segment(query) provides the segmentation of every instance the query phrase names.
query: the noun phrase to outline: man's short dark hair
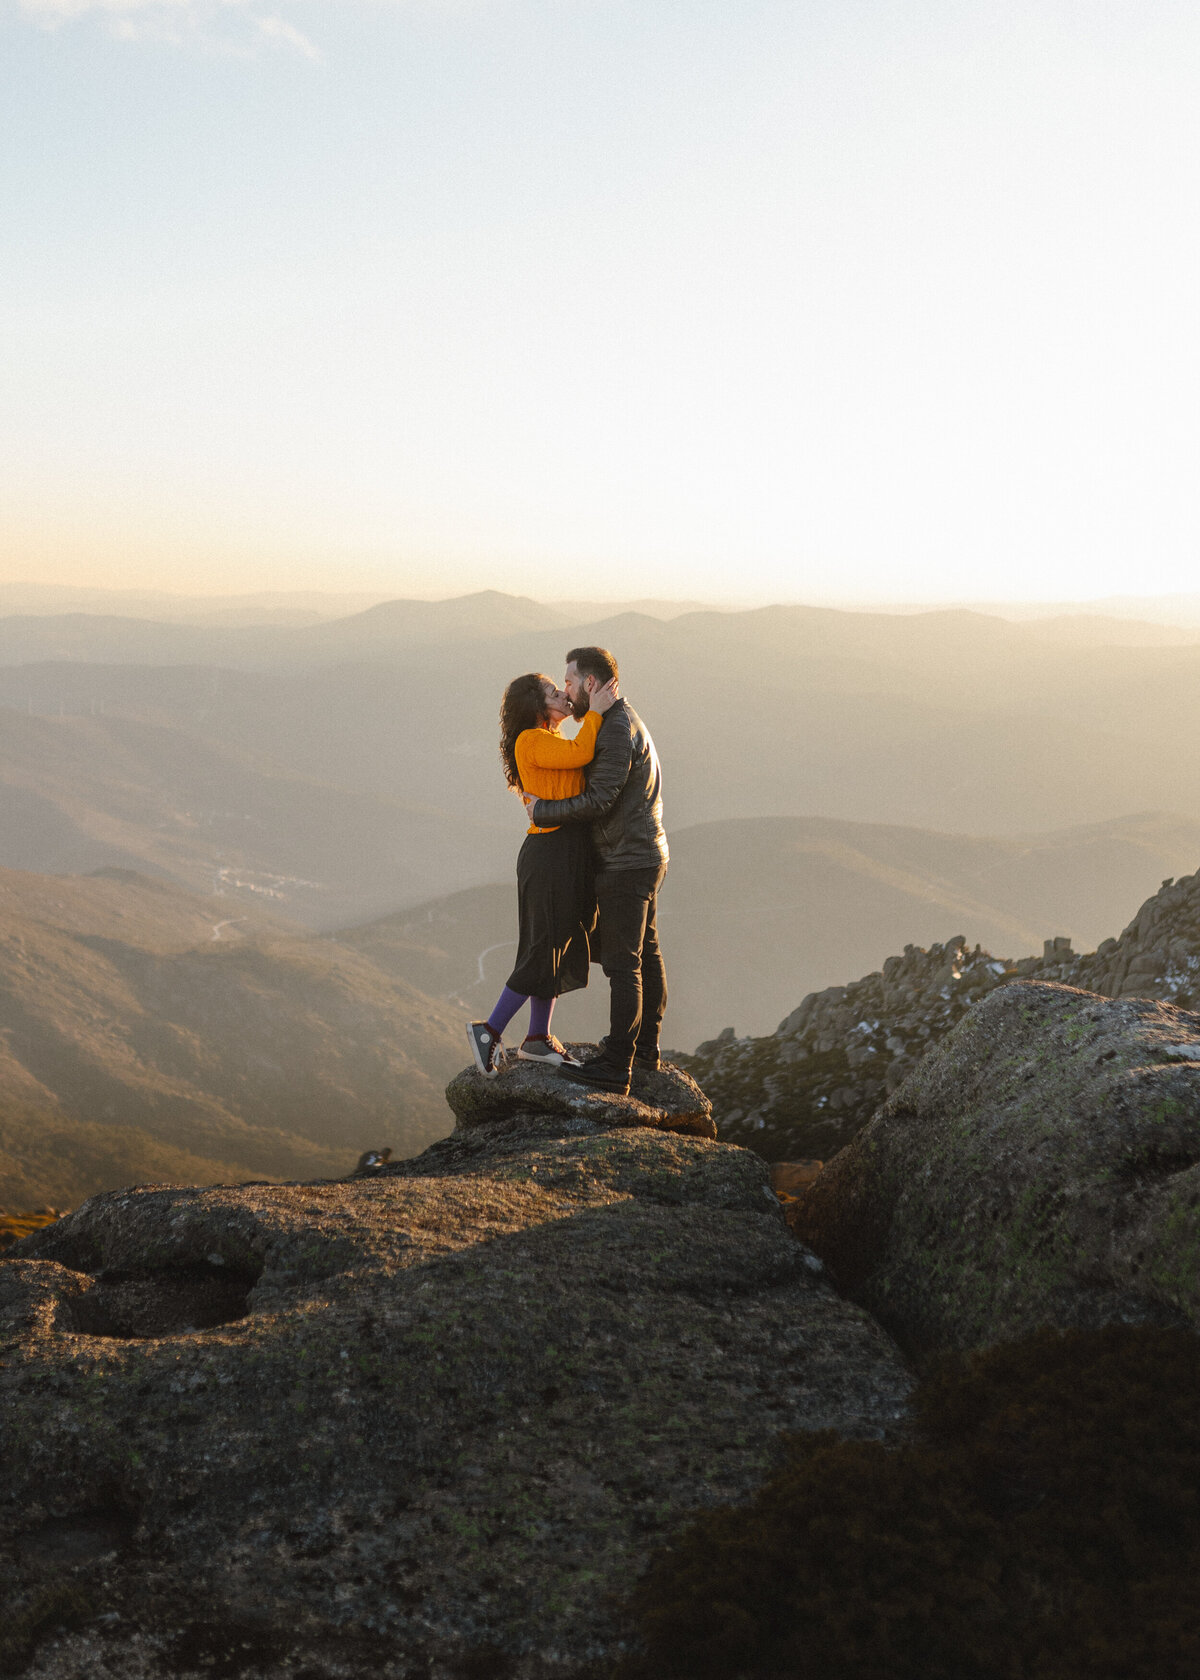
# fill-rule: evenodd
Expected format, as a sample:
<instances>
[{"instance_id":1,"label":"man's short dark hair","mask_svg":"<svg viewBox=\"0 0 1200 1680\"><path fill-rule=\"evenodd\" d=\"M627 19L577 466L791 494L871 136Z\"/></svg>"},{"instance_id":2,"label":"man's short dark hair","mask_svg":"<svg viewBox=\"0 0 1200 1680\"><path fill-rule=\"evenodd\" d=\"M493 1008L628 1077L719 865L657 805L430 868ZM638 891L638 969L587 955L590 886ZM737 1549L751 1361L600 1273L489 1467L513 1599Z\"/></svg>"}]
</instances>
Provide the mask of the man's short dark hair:
<instances>
[{"instance_id":1,"label":"man's short dark hair","mask_svg":"<svg viewBox=\"0 0 1200 1680\"><path fill-rule=\"evenodd\" d=\"M619 676L617 661L610 651L598 646L585 646L570 650L566 656L567 665L573 663L581 676L593 676L602 686Z\"/></svg>"}]
</instances>

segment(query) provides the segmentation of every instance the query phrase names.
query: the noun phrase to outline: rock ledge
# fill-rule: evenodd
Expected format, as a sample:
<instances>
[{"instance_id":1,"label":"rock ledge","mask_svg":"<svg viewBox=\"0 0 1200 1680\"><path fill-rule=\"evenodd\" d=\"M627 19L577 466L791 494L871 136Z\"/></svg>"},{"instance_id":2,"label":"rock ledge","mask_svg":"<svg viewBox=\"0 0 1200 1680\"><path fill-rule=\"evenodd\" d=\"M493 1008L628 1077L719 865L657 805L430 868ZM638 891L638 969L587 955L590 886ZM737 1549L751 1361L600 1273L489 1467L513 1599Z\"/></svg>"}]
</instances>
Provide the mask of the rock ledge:
<instances>
[{"instance_id":1,"label":"rock ledge","mask_svg":"<svg viewBox=\"0 0 1200 1680\"><path fill-rule=\"evenodd\" d=\"M645 1124L668 1107L582 1093L565 1113L516 1108L460 1128L422 1155L343 1181L278 1186L142 1187L96 1197L0 1259L0 1411L8 1450L0 1503L0 1628L50 1627L27 1672L29 1680L202 1680L216 1673L293 1680L456 1680L490 1673L511 1680L580 1680L615 1653L617 1605L654 1551L694 1508L746 1498L773 1465L780 1431L818 1429L878 1438L901 1418L911 1379L894 1345L866 1313L836 1296L815 1257L789 1236L763 1160L743 1149ZM78 1631L56 1635L39 1606L66 1590ZM529 1104L551 1075L535 1068L509 1081Z\"/></svg>"},{"instance_id":2,"label":"rock ledge","mask_svg":"<svg viewBox=\"0 0 1200 1680\"><path fill-rule=\"evenodd\" d=\"M711 1139L717 1136L710 1103L695 1080L680 1068L665 1063L656 1073L635 1068L628 1097L587 1090L561 1077L554 1069L513 1059L495 1079L486 1079L472 1065L458 1074L446 1089L446 1098L460 1129L470 1129L529 1115L555 1115L590 1121L602 1127L645 1127ZM578 1043L567 1046L583 1060L598 1050L597 1045Z\"/></svg>"}]
</instances>

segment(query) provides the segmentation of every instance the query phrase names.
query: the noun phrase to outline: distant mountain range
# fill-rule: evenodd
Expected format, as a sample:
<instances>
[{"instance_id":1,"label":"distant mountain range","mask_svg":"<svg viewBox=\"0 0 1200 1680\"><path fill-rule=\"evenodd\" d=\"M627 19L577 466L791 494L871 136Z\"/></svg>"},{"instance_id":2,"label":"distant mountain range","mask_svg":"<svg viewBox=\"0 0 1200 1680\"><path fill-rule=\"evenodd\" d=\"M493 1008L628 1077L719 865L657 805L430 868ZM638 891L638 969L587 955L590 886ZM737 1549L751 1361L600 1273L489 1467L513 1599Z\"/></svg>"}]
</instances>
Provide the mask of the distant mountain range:
<instances>
[{"instance_id":1,"label":"distant mountain range","mask_svg":"<svg viewBox=\"0 0 1200 1680\"><path fill-rule=\"evenodd\" d=\"M29 582L0 583L0 617L19 615L49 616L82 613L98 616L147 618L155 621L233 626L252 624L300 624L355 614L387 597L385 592L267 591L226 595L190 595L162 590L122 589L57 585Z\"/></svg>"},{"instance_id":2,"label":"distant mountain range","mask_svg":"<svg viewBox=\"0 0 1200 1680\"><path fill-rule=\"evenodd\" d=\"M1138 596L1134 595L1111 596L1082 602L1042 603L975 603L975 610L1019 620L1042 618L1086 617L1131 620L1179 628L1200 629L1200 593L1179 593L1171 595Z\"/></svg>"},{"instance_id":3,"label":"distant mountain range","mask_svg":"<svg viewBox=\"0 0 1200 1680\"><path fill-rule=\"evenodd\" d=\"M450 1129L441 1089L466 1060L463 1021L487 1012L512 964L515 910L512 882L470 889L322 937L298 929L228 891L198 895L125 869L87 876L0 870L0 1206L72 1205L95 1189L144 1180L202 1182L346 1173L362 1148L389 1144L402 1156ZM979 838L813 819L737 819L678 831L661 913L672 987L666 1042L685 1051L729 1024L743 1033L769 1033L799 996L875 967L895 949L961 934L1017 956L1062 933L1082 949L1113 928L1159 878L1188 870L1200 849L1200 824L1147 816L1021 840ZM596 969L589 990L562 1000L555 1025L567 1037L597 1038L606 1027L607 985Z\"/></svg>"},{"instance_id":4,"label":"distant mountain range","mask_svg":"<svg viewBox=\"0 0 1200 1680\"><path fill-rule=\"evenodd\" d=\"M116 589L17 582L0 584L0 618L84 614L96 617L149 619L162 623L202 625L207 627L296 626L347 617L396 598L386 591L346 592L311 590L278 590L219 595L190 595L161 590ZM546 603L548 612L566 623L631 611L666 619L694 611L714 610L706 602L647 598L618 602L581 599Z\"/></svg>"},{"instance_id":5,"label":"distant mountain range","mask_svg":"<svg viewBox=\"0 0 1200 1680\"><path fill-rule=\"evenodd\" d=\"M557 669L573 641L606 641L621 657L626 690L649 722L663 758L669 827L757 816L821 817L963 833L1017 835L1159 809L1200 819L1200 760L1179 745L1200 723L1200 647L1080 646L1045 622L1017 625L971 613L892 615L781 607L741 613L689 612L669 622L641 615L563 626L556 607L488 593L446 602L386 602L347 618L303 627L231 630L98 618L0 620L0 659L35 662L0 664L0 865L78 869L114 862L151 868L195 889L221 875L251 903L264 896L288 915L322 929L509 875L522 817L498 774L495 718L504 681L523 668Z\"/></svg>"},{"instance_id":6,"label":"distant mountain range","mask_svg":"<svg viewBox=\"0 0 1200 1680\"><path fill-rule=\"evenodd\" d=\"M435 646L444 657L467 643L505 638L634 615L658 622L713 611L691 604L648 600L632 604L593 603L553 606L492 591L440 601L416 599L375 602L343 615L302 607L225 605L206 612L187 611L156 620L146 610L107 614L81 608L55 613L2 613L4 591L0 588L0 665L27 665L60 661L90 664L211 665L233 669L259 669L389 657L416 647Z\"/></svg>"},{"instance_id":7,"label":"distant mountain range","mask_svg":"<svg viewBox=\"0 0 1200 1680\"><path fill-rule=\"evenodd\" d=\"M497 709L505 681L528 668L559 672L568 645L599 640L618 651L626 692L650 725L663 761L669 827L764 816L817 817L968 834L1017 836L1159 810L1200 820L1200 759L1184 747L1200 727L1200 646L1129 645L1147 628L1108 627L1109 645L1092 645L1097 619L1017 624L969 611L898 615L783 606L744 612L688 612L669 621L635 613L571 624L542 603L491 593L445 602L385 602L347 618L299 627L218 628L98 618L0 620L0 780L58 827L42 800L69 820L56 856L100 862L132 857L194 887L217 867L281 880L279 908L322 929L509 875L522 823L496 762ZM37 767L89 758L98 755L85 802ZM23 814L0 837L0 864L28 863Z\"/></svg>"},{"instance_id":8,"label":"distant mountain range","mask_svg":"<svg viewBox=\"0 0 1200 1680\"><path fill-rule=\"evenodd\" d=\"M431 805L329 784L266 760L253 750L155 720L101 714L52 718L0 709L0 863L15 868L74 873L110 866L134 867L199 892L227 894L232 902L274 908L290 917L324 927L495 873L494 857L509 841L511 829L493 815L490 825Z\"/></svg>"},{"instance_id":9,"label":"distant mountain range","mask_svg":"<svg viewBox=\"0 0 1200 1680\"><path fill-rule=\"evenodd\" d=\"M325 937L309 935L231 896L199 896L125 870L88 877L0 872L0 1206L71 1205L98 1187L148 1179L192 1182L346 1172L362 1148L388 1143L400 1154L413 1152L450 1127L441 1087L466 1059L462 1021L488 1010L512 963L515 895L511 883L471 889ZM1116 927L1158 878L1184 870L1200 848L1200 825L1146 817L1017 842L813 820L743 819L678 832L661 916L672 978L667 1043L687 1050L728 1024L745 1033L769 1033L800 995L878 966L892 950L962 934L1017 956L1064 932L1082 949ZM568 1036L597 1037L605 1028L607 988L596 970L592 986L562 1001L556 1024Z\"/></svg>"},{"instance_id":10,"label":"distant mountain range","mask_svg":"<svg viewBox=\"0 0 1200 1680\"><path fill-rule=\"evenodd\" d=\"M389 1145L400 1155L416 1152L451 1126L442 1089L465 1058L460 1013L419 993L350 948L316 937L219 898L201 898L124 871L73 879L4 870L0 883L0 1206L69 1205L97 1189L150 1178L188 1182L346 1174L363 1148Z\"/></svg>"}]
</instances>

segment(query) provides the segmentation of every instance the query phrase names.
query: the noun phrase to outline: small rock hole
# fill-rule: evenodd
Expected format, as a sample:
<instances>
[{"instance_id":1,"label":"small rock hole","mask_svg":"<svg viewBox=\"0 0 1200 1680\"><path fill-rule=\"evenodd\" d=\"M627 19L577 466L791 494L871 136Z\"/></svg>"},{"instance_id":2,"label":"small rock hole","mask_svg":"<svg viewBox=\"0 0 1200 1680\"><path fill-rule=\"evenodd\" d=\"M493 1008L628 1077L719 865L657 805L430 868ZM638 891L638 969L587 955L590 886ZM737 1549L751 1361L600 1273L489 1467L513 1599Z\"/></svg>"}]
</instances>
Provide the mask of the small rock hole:
<instances>
[{"instance_id":1,"label":"small rock hole","mask_svg":"<svg viewBox=\"0 0 1200 1680\"><path fill-rule=\"evenodd\" d=\"M1134 1156L1129 1157L1118 1165L1115 1175L1119 1181L1128 1184L1169 1177L1193 1169L1198 1163L1198 1151L1194 1148L1183 1150L1165 1148L1160 1150L1147 1149Z\"/></svg>"},{"instance_id":2,"label":"small rock hole","mask_svg":"<svg viewBox=\"0 0 1200 1680\"><path fill-rule=\"evenodd\" d=\"M25 1563L47 1568L60 1569L93 1563L115 1552L124 1550L131 1544L137 1523L137 1513L119 1501L105 1499L99 1503L65 1515L51 1517L15 1537L15 1547Z\"/></svg>"},{"instance_id":3,"label":"small rock hole","mask_svg":"<svg viewBox=\"0 0 1200 1680\"><path fill-rule=\"evenodd\" d=\"M247 1297L258 1275L206 1262L182 1266L98 1273L94 1287L69 1305L67 1328L83 1334L116 1339L145 1339L198 1332L245 1318L249 1310Z\"/></svg>"}]
</instances>

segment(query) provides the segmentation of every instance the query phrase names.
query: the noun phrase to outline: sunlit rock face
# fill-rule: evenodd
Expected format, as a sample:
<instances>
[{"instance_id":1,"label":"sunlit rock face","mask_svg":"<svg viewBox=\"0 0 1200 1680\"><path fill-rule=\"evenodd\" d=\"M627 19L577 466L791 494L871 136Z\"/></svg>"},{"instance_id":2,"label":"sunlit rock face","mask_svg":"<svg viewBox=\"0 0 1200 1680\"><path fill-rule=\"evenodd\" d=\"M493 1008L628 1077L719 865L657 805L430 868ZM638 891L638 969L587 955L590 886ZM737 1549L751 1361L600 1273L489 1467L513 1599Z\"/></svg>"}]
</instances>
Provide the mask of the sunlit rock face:
<instances>
[{"instance_id":1,"label":"sunlit rock face","mask_svg":"<svg viewBox=\"0 0 1200 1680\"><path fill-rule=\"evenodd\" d=\"M465 1074L452 1085L460 1127L421 1156L341 1182L190 1189L148 1187L102 1196L15 1246L0 1266L0 1406L6 1445L0 1533L4 1639L45 1680L95 1671L122 1680L209 1674L427 1676L567 1677L612 1654L619 1599L688 1510L746 1497L773 1465L780 1430L826 1429L872 1439L899 1420L911 1381L895 1346L862 1310L838 1298L815 1258L789 1235L760 1158L709 1138L661 1128L675 1088L678 1116L699 1116L693 1087L667 1074L632 1098L659 1118L647 1126L628 1102L581 1092L552 1107L554 1074L533 1068L514 1107L496 1082Z\"/></svg>"},{"instance_id":2,"label":"sunlit rock face","mask_svg":"<svg viewBox=\"0 0 1200 1680\"><path fill-rule=\"evenodd\" d=\"M522 1117L555 1115L615 1127L646 1127L711 1138L717 1135L709 1100L693 1077L669 1062L652 1072L635 1066L627 1097L592 1091L562 1078L555 1069L509 1056L500 1075L490 1079L480 1076L474 1068L464 1069L447 1087L446 1096L460 1131ZM582 1061L598 1053L598 1045L576 1044L568 1046Z\"/></svg>"},{"instance_id":3,"label":"sunlit rock face","mask_svg":"<svg viewBox=\"0 0 1200 1680\"><path fill-rule=\"evenodd\" d=\"M794 1230L829 1260L841 1285L914 1349L973 1347L1012 1339L1042 1325L1087 1329L1110 1323L1200 1323L1200 1016L1147 999L1108 1000L1061 984L1014 981L990 993L921 1064L788 1212Z\"/></svg>"}]
</instances>

